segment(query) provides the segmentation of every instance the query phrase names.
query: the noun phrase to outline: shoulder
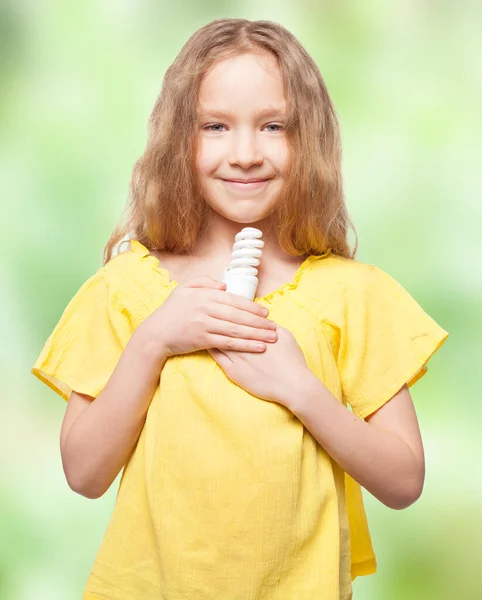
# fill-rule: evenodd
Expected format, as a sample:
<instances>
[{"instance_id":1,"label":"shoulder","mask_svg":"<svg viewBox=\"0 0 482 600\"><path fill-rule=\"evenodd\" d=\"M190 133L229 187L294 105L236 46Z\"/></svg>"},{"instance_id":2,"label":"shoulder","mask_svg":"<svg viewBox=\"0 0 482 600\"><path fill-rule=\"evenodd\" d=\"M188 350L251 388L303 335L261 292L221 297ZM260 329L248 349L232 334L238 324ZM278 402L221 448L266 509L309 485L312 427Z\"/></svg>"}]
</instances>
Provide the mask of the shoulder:
<instances>
[{"instance_id":1,"label":"shoulder","mask_svg":"<svg viewBox=\"0 0 482 600\"><path fill-rule=\"evenodd\" d=\"M396 281L376 265L335 255L330 255L317 257L311 262L308 275L298 290L298 300L321 320L328 321L338 326L345 322L349 314L362 316L371 306L378 305L383 298L403 295L404 290Z\"/></svg>"},{"instance_id":2,"label":"shoulder","mask_svg":"<svg viewBox=\"0 0 482 600\"><path fill-rule=\"evenodd\" d=\"M116 285L123 289L127 289L137 286L152 275L154 263L156 259L150 255L147 249L135 240L129 240L122 243L118 253L109 260L103 267L104 277L109 284L115 287Z\"/></svg>"},{"instance_id":3,"label":"shoulder","mask_svg":"<svg viewBox=\"0 0 482 600\"><path fill-rule=\"evenodd\" d=\"M310 284L318 287L322 287L326 290L328 288L333 292L337 292L341 294L351 294L369 290L376 284L378 280L388 277L380 268L372 264L362 262L357 260L331 254L327 256L316 257L312 265L311 271Z\"/></svg>"},{"instance_id":4,"label":"shoulder","mask_svg":"<svg viewBox=\"0 0 482 600\"><path fill-rule=\"evenodd\" d=\"M118 251L103 267L107 276L112 278L121 277L123 274L137 271L144 258L144 254L134 241L124 241Z\"/></svg>"},{"instance_id":5,"label":"shoulder","mask_svg":"<svg viewBox=\"0 0 482 600\"><path fill-rule=\"evenodd\" d=\"M129 240L122 243L120 250L103 268L106 281L111 293L119 297L128 310L130 308L142 318L160 305L166 298L171 290L166 274L159 267L159 261L146 247L136 240Z\"/></svg>"}]
</instances>

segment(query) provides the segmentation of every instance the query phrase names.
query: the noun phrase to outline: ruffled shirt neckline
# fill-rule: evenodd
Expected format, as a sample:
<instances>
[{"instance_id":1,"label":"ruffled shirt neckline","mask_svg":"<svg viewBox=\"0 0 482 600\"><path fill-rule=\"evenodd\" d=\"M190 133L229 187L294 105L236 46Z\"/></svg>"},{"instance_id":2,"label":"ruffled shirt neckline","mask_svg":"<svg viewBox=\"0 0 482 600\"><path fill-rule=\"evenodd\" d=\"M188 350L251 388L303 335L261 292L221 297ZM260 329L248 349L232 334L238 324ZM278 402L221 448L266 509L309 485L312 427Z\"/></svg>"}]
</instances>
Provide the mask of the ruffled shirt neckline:
<instances>
[{"instance_id":1,"label":"ruffled shirt neckline","mask_svg":"<svg viewBox=\"0 0 482 600\"><path fill-rule=\"evenodd\" d=\"M297 269L291 281L284 284L266 295L259 297L255 297L254 301L259 303L266 302L270 303L276 298L290 293L297 288L304 272L308 270L312 263L331 254L330 248L320 255L309 255L301 264ZM157 272L161 277L163 284L171 291L180 284L172 278L167 268L161 266L158 258L152 254L142 243L134 239L130 240L131 251L139 255L141 259L150 264L153 270Z\"/></svg>"}]
</instances>

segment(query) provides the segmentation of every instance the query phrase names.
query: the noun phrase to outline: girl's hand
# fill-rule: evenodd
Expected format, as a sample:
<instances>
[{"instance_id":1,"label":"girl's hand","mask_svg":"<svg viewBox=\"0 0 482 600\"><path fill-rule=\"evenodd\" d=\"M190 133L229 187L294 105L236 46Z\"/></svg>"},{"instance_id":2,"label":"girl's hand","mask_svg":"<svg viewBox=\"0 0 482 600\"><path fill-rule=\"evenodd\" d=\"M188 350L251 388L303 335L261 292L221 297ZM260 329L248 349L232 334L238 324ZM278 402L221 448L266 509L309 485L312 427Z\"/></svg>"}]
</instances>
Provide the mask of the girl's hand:
<instances>
[{"instance_id":1,"label":"girl's hand","mask_svg":"<svg viewBox=\"0 0 482 600\"><path fill-rule=\"evenodd\" d=\"M265 318L266 313L264 307L246 298L226 292L226 284L207 276L200 276L176 286L162 305L138 326L143 328L156 352L166 357L211 348L217 348L250 353L263 351L265 347L258 349L259 341L269 341L268 335L276 330L276 323Z\"/></svg>"},{"instance_id":2,"label":"girl's hand","mask_svg":"<svg viewBox=\"0 0 482 600\"><path fill-rule=\"evenodd\" d=\"M300 381L309 374L313 374L308 367L303 354L292 333L278 324L278 339L276 343L268 345L265 352L255 355L250 353L213 349L208 350L212 357L223 370L229 379L250 393L262 399L281 404L290 410L296 400L296 396Z\"/></svg>"}]
</instances>

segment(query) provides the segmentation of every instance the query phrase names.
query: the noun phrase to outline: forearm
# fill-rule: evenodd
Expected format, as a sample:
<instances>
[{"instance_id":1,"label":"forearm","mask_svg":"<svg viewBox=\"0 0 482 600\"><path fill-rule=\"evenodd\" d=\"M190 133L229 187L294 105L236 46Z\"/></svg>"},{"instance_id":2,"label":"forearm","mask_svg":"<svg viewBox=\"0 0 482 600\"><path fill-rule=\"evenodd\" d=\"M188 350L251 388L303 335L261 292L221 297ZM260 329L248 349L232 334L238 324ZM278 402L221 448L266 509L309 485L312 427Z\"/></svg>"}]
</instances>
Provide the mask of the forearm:
<instances>
[{"instance_id":1,"label":"forearm","mask_svg":"<svg viewBox=\"0 0 482 600\"><path fill-rule=\"evenodd\" d=\"M403 440L393 433L361 419L348 409L313 375L308 377L297 392L294 400L287 404L291 410L332 458L354 479L384 504L392 509L401 509L413 504L420 495L423 482L423 474L412 450Z\"/></svg>"},{"instance_id":2,"label":"forearm","mask_svg":"<svg viewBox=\"0 0 482 600\"><path fill-rule=\"evenodd\" d=\"M153 350L147 337L142 329L138 328L129 341L104 389L85 411L75 421L68 434L62 456L64 471L70 486L78 493L89 498L98 498L107 491L128 459L141 433L149 406L158 383L161 371L165 362L165 356Z\"/></svg>"}]
</instances>

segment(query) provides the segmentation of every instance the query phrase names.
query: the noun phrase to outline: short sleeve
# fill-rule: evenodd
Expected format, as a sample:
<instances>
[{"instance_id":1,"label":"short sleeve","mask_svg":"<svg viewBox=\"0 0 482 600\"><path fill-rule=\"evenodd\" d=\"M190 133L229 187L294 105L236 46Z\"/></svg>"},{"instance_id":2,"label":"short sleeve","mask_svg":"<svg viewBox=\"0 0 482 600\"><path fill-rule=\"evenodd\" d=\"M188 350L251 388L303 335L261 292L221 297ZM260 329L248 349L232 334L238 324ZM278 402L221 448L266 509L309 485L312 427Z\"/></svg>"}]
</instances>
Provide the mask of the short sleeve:
<instances>
[{"instance_id":1,"label":"short sleeve","mask_svg":"<svg viewBox=\"0 0 482 600\"><path fill-rule=\"evenodd\" d=\"M359 284L350 287L345 296L343 324L341 328L338 367L344 396L357 416L364 418L374 412L389 400L406 384L410 387L426 374L428 360L450 335L436 323L401 285L390 276L374 265L366 265L367 269L359 279Z\"/></svg>"},{"instance_id":2,"label":"short sleeve","mask_svg":"<svg viewBox=\"0 0 482 600\"><path fill-rule=\"evenodd\" d=\"M130 333L129 320L115 293L109 287L104 268L101 268L82 285L65 309L59 321L46 342L31 371L32 373L67 401L73 389L96 398L105 386L115 367L129 338Z\"/></svg>"}]
</instances>

